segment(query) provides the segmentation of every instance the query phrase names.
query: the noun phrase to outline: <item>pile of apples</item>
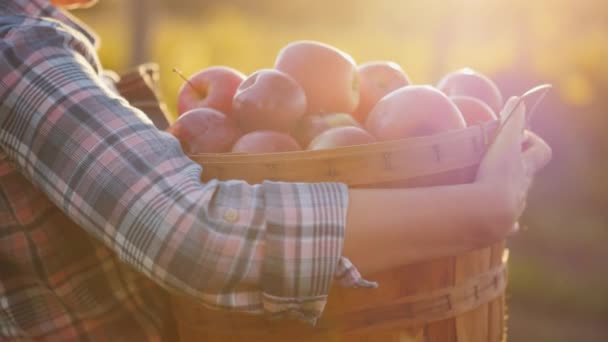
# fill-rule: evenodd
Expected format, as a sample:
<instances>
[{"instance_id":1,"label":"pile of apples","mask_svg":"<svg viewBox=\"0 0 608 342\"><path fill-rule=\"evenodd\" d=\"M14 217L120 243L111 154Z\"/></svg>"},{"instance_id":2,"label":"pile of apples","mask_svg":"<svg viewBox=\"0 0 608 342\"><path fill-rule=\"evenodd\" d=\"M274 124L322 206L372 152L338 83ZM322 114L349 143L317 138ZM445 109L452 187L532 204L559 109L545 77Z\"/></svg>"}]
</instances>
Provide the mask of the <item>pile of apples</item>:
<instances>
[{"instance_id":1,"label":"pile of apples","mask_svg":"<svg viewBox=\"0 0 608 342\"><path fill-rule=\"evenodd\" d=\"M267 153L325 149L436 134L496 119L496 113L503 107L503 98L496 84L487 77L470 69L457 70L444 76L435 87L428 85L414 85L399 65L389 61L378 61L357 65L351 56L330 45L313 41L298 41L289 44L280 50L273 68L259 70L248 76L234 69L223 66L209 67L188 78L178 93L178 119L167 129L179 140L186 154L238 152L236 153Z\"/></svg>"}]
</instances>

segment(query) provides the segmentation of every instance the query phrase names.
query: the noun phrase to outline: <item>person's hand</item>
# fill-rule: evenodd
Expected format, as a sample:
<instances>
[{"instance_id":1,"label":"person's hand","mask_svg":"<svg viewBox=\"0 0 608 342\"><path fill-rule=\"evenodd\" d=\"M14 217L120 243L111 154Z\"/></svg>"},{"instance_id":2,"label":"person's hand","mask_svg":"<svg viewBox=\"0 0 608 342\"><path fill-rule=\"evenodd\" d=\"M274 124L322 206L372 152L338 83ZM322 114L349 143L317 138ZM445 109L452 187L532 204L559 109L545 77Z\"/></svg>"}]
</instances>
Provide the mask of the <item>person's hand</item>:
<instances>
[{"instance_id":1,"label":"person's hand","mask_svg":"<svg viewBox=\"0 0 608 342\"><path fill-rule=\"evenodd\" d=\"M476 182L482 185L491 192L501 210L500 224L497 228L505 231L497 232L507 234L519 229L517 222L525 207L527 194L535 174L547 164L551 158L551 150L545 141L532 132L525 130L525 108L522 103L514 112L492 144L483 159L477 173ZM517 103L518 98L512 97L505 105L503 112L507 113L511 111Z\"/></svg>"}]
</instances>

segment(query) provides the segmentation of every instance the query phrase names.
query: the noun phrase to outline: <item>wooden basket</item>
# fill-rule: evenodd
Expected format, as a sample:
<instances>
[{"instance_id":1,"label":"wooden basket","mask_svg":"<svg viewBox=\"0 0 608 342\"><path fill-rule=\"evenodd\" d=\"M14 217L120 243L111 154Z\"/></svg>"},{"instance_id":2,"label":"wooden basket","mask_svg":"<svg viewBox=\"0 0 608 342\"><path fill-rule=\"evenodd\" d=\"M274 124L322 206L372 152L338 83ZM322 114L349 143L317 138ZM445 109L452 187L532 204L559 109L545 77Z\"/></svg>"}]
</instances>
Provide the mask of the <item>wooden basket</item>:
<instances>
[{"instance_id":1,"label":"wooden basket","mask_svg":"<svg viewBox=\"0 0 608 342\"><path fill-rule=\"evenodd\" d=\"M258 316L222 312L206 309L189 298L173 297L173 305L181 341L376 341L481 342L505 340L505 313L504 294L507 280L506 273L507 254L504 250L504 241L491 246L461 255L405 266L368 276L370 280L379 281L380 287L376 289L354 289L332 288L324 314L315 327L292 321L268 321ZM476 169L488 145L498 128L499 122L495 121L439 135L325 150L252 155L236 154L207 154L190 157L204 166L203 179L243 179L253 183L270 180L311 182L330 181L344 182L352 187L409 187L472 182Z\"/></svg>"}]
</instances>

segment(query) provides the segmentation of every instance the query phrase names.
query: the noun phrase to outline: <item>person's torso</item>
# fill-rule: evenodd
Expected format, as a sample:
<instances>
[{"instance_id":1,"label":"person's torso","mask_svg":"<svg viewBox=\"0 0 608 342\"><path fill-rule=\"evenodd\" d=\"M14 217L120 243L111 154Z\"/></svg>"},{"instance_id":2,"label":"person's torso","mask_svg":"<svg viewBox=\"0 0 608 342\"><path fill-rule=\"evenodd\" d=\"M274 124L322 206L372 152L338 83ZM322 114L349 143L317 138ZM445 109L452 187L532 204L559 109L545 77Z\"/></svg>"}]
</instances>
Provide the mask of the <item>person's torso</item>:
<instances>
[{"instance_id":1,"label":"person's torso","mask_svg":"<svg viewBox=\"0 0 608 342\"><path fill-rule=\"evenodd\" d=\"M160 340L168 325L170 314L168 300L162 291L148 279L125 266L112 251L101 242L89 237L85 231L70 220L18 170L5 152L0 147L0 341L40 340L65 341L75 340L90 341L147 341ZM50 15L50 20L62 21L70 19L43 0L3 0L0 4L0 21L18 25L22 17L35 18L42 15ZM77 27L73 20L64 24L83 33L79 39L89 39L88 46L94 46L94 40L85 28Z\"/></svg>"},{"instance_id":2,"label":"person's torso","mask_svg":"<svg viewBox=\"0 0 608 342\"><path fill-rule=\"evenodd\" d=\"M25 178L20 173L0 149L0 340L38 339L63 341L74 340L124 341L153 340L158 338L169 310L166 298L150 281L124 266L108 248L90 238L83 230L72 222Z\"/></svg>"}]
</instances>

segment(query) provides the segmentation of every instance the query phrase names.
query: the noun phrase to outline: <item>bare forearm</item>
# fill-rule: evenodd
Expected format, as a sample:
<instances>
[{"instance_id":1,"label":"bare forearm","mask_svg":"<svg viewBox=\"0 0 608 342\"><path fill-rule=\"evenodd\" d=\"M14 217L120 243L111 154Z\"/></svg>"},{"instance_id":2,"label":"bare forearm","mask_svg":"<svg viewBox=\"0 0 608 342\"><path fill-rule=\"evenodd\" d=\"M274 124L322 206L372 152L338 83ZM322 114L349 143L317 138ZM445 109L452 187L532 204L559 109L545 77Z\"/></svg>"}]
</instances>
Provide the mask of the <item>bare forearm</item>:
<instances>
[{"instance_id":1,"label":"bare forearm","mask_svg":"<svg viewBox=\"0 0 608 342\"><path fill-rule=\"evenodd\" d=\"M501 212L498 198L492 194L491 189L475 184L457 185L407 189L350 189L349 194L349 205L344 246L344 255L352 260L363 274L367 274L405 264L463 252L490 242L498 237L496 225L508 225Z\"/></svg>"}]
</instances>

